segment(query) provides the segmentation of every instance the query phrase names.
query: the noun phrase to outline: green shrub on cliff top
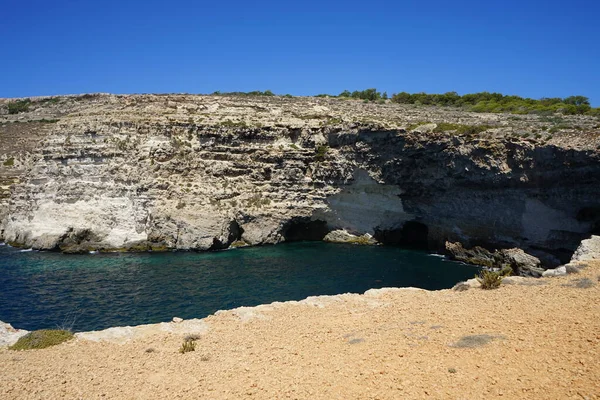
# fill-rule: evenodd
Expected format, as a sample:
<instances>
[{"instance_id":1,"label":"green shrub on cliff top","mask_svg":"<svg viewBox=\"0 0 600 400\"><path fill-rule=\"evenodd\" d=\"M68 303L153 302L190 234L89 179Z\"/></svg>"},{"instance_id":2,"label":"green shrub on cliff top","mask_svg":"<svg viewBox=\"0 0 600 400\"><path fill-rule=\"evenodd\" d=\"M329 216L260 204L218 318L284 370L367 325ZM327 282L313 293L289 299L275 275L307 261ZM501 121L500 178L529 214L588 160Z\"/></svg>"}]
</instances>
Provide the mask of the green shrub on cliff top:
<instances>
[{"instance_id":1,"label":"green shrub on cliff top","mask_svg":"<svg viewBox=\"0 0 600 400\"><path fill-rule=\"evenodd\" d=\"M261 91L239 92L226 92L216 91L211 94L215 95L234 96L267 96L271 97L276 95L270 90L264 90L266 91Z\"/></svg>"},{"instance_id":2,"label":"green shrub on cliff top","mask_svg":"<svg viewBox=\"0 0 600 400\"><path fill-rule=\"evenodd\" d=\"M479 276L476 275L475 277L481 285L481 288L487 290L499 288L501 284L504 277L512 275L513 271L510 266L506 266L500 271L484 270L480 272Z\"/></svg>"},{"instance_id":3,"label":"green shrub on cliff top","mask_svg":"<svg viewBox=\"0 0 600 400\"><path fill-rule=\"evenodd\" d=\"M27 112L31 103L31 100L27 98L27 99L13 101L8 103L8 110L9 114L17 114L23 112Z\"/></svg>"},{"instance_id":4,"label":"green shrub on cliff top","mask_svg":"<svg viewBox=\"0 0 600 400\"><path fill-rule=\"evenodd\" d=\"M580 114L596 115L600 112L598 108L592 109L588 98L584 96L571 96L563 98L548 98L534 99L511 95L504 95L500 93L494 93L484 92L468 94L461 96L454 92L441 94L413 93L401 92L392 96L392 102L403 104L430 105L461 107L476 112L528 114L535 114L548 115L556 113L560 113L569 115Z\"/></svg>"},{"instance_id":5,"label":"green shrub on cliff top","mask_svg":"<svg viewBox=\"0 0 600 400\"><path fill-rule=\"evenodd\" d=\"M8 348L11 350L18 350L41 349L60 344L73 338L74 334L72 332L65 330L47 330L39 330L30 332L22 337L13 345Z\"/></svg>"},{"instance_id":6,"label":"green shrub on cliff top","mask_svg":"<svg viewBox=\"0 0 600 400\"><path fill-rule=\"evenodd\" d=\"M347 90L345 90L336 97L343 98L347 98L358 99L369 101L375 101L384 98L380 92L378 92L376 88L371 88L360 91L355 91L351 92ZM385 93L385 98L387 98L387 93ZM330 96L335 97L337 96Z\"/></svg>"},{"instance_id":7,"label":"green shrub on cliff top","mask_svg":"<svg viewBox=\"0 0 600 400\"><path fill-rule=\"evenodd\" d=\"M502 280L502 276L497 272L492 271L488 270L483 270L476 278L481 285L481 288L487 290L494 289L500 287Z\"/></svg>"}]
</instances>

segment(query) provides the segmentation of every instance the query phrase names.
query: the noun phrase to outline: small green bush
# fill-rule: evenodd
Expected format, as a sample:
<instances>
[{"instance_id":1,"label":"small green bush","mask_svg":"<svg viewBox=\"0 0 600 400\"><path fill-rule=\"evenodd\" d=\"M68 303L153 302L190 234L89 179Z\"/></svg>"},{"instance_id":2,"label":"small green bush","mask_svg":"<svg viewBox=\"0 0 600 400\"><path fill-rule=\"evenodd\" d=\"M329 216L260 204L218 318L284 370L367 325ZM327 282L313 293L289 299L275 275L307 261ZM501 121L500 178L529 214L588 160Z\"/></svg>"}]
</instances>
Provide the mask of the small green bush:
<instances>
[{"instance_id":1,"label":"small green bush","mask_svg":"<svg viewBox=\"0 0 600 400\"><path fill-rule=\"evenodd\" d=\"M9 158L3 162L3 165L6 166L13 166L14 164L14 158Z\"/></svg>"},{"instance_id":2,"label":"small green bush","mask_svg":"<svg viewBox=\"0 0 600 400\"><path fill-rule=\"evenodd\" d=\"M188 352L195 351L195 347L196 343L195 344L196 337L194 336L187 336L184 340L179 350L179 353L183 354Z\"/></svg>"},{"instance_id":3,"label":"small green bush","mask_svg":"<svg viewBox=\"0 0 600 400\"><path fill-rule=\"evenodd\" d=\"M481 285L481 288L487 290L494 289L500 287L502 279L499 273L487 270L483 270L476 278Z\"/></svg>"},{"instance_id":4,"label":"small green bush","mask_svg":"<svg viewBox=\"0 0 600 400\"><path fill-rule=\"evenodd\" d=\"M31 332L22 337L13 345L8 348L11 350L18 350L41 349L53 346L67 341L73 338L74 334L67 330L51 330L47 329L45 330L39 330Z\"/></svg>"},{"instance_id":5,"label":"small green bush","mask_svg":"<svg viewBox=\"0 0 600 400\"><path fill-rule=\"evenodd\" d=\"M504 268L498 272L494 271L486 270L481 271L479 275L475 277L481 285L481 288L487 290L499 288L501 284L504 277L512 274L512 270L509 266Z\"/></svg>"},{"instance_id":6,"label":"small green bush","mask_svg":"<svg viewBox=\"0 0 600 400\"><path fill-rule=\"evenodd\" d=\"M27 112L31 103L31 99L26 99L22 100L19 100L8 103L8 110L9 114L17 114L23 112Z\"/></svg>"},{"instance_id":7,"label":"small green bush","mask_svg":"<svg viewBox=\"0 0 600 400\"><path fill-rule=\"evenodd\" d=\"M316 152L315 159L320 161L324 160L328 152L329 148L329 147L325 145L321 145L317 147Z\"/></svg>"}]
</instances>

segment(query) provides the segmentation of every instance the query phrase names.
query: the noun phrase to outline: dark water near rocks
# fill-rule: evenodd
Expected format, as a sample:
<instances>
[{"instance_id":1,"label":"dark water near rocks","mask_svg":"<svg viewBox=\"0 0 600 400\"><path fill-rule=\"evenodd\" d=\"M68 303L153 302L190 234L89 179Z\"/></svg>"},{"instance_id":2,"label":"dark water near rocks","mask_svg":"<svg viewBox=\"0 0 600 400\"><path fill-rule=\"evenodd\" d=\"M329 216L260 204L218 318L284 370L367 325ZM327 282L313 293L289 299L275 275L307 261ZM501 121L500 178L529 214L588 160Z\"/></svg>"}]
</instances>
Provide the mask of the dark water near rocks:
<instances>
[{"instance_id":1,"label":"dark water near rocks","mask_svg":"<svg viewBox=\"0 0 600 400\"><path fill-rule=\"evenodd\" d=\"M186 318L202 318L218 310L288 300L299 300L311 295L329 295L349 292L362 293L371 288L412 286L428 289L449 288L459 281L472 277L477 272L476 268L424 253L390 247L328 244L319 242L303 242L208 253L193 252L74 255L19 250L0 244L0 320L11 323L14 327L30 330L65 326L77 331L102 329L114 326L133 325L169 321L175 316Z\"/></svg>"}]
</instances>

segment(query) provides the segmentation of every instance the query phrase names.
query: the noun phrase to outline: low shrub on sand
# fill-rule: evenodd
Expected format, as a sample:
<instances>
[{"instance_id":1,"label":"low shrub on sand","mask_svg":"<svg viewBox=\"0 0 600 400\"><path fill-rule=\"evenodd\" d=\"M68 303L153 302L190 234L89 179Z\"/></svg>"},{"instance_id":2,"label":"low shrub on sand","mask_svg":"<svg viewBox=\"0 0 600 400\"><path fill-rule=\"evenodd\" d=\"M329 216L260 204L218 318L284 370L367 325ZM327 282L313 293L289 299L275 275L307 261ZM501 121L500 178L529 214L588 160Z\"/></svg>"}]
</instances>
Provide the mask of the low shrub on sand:
<instances>
[{"instance_id":1,"label":"low shrub on sand","mask_svg":"<svg viewBox=\"0 0 600 400\"><path fill-rule=\"evenodd\" d=\"M22 337L13 345L8 348L12 350L18 350L41 349L60 344L73 338L74 334L67 330L59 330L61 329L54 330L47 329L43 330L39 330L30 332Z\"/></svg>"},{"instance_id":2,"label":"low shrub on sand","mask_svg":"<svg viewBox=\"0 0 600 400\"><path fill-rule=\"evenodd\" d=\"M481 285L481 288L486 290L493 289L500 287L503 278L512 274L512 269L509 267L507 267L498 272L487 270L483 270L476 278Z\"/></svg>"},{"instance_id":3,"label":"low shrub on sand","mask_svg":"<svg viewBox=\"0 0 600 400\"><path fill-rule=\"evenodd\" d=\"M183 354L188 352L195 351L196 343L195 344L196 337L191 335L185 338L179 350L180 353Z\"/></svg>"}]
</instances>

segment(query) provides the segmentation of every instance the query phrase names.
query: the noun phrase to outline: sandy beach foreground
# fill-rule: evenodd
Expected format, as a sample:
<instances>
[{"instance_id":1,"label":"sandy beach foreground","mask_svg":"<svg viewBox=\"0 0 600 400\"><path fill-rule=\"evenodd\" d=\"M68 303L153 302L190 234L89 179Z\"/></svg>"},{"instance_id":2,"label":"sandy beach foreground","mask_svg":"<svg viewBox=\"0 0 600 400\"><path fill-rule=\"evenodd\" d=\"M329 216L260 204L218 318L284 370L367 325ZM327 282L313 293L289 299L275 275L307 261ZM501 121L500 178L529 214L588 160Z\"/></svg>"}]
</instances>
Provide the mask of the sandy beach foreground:
<instances>
[{"instance_id":1,"label":"sandy beach foreground","mask_svg":"<svg viewBox=\"0 0 600 400\"><path fill-rule=\"evenodd\" d=\"M372 290L364 295L341 295L220 312L203 320L208 327L196 342L196 351L180 354L178 350L185 335L181 333L149 333L123 343L77 339L46 350L20 351L0 350L0 399L94 399L98 398L119 399L232 399L247 398L270 399L486 399L499 397L509 399L600 399L600 262L593 262L579 273L560 277L526 280L489 291L474 289L462 292L447 290L433 292L411 289Z\"/></svg>"}]
</instances>

